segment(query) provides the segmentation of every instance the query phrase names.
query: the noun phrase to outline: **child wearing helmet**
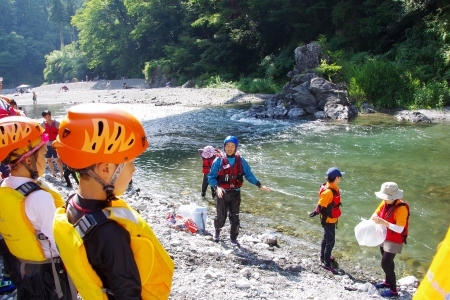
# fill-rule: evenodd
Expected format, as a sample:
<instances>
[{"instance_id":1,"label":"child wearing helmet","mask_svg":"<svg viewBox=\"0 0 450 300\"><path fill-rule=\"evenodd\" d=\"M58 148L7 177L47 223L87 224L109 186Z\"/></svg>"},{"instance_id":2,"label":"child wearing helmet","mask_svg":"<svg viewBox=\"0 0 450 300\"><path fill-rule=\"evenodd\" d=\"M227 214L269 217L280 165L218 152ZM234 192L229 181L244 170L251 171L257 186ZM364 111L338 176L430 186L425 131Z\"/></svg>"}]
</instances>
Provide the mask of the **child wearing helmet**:
<instances>
[{"instance_id":1,"label":"child wearing helmet","mask_svg":"<svg viewBox=\"0 0 450 300\"><path fill-rule=\"evenodd\" d=\"M13 270L18 286L18 299L74 299L70 293L67 276L55 244L53 234L53 220L56 208L64 203L59 194L43 186L37 179L43 174L46 167L45 155L48 138L43 129L35 120L20 116L0 118L0 161L11 168L11 175L4 179L0 188L0 214L1 218L0 231L10 251L18 260Z\"/></svg>"},{"instance_id":2,"label":"child wearing helmet","mask_svg":"<svg viewBox=\"0 0 450 300\"><path fill-rule=\"evenodd\" d=\"M149 146L142 124L133 116L114 105L104 104L82 104L70 108L66 116L61 122L57 139L53 144L62 160L68 167L81 175L77 193L69 198L65 207L57 210L54 225L55 240L68 272L83 299L168 299L170 292L174 265L172 260L160 243L147 222L123 200L117 197L125 192L135 170L134 161Z\"/></svg>"},{"instance_id":3,"label":"child wearing helmet","mask_svg":"<svg viewBox=\"0 0 450 300\"><path fill-rule=\"evenodd\" d=\"M240 189L243 184L243 178L255 185L260 189L266 191L270 191L270 188L262 185L252 172L250 167L244 158L237 152L238 145L238 139L234 136L227 136L223 142L225 155L216 158L211 167L208 177L208 182L216 191L216 216L214 220L215 233L213 237L214 241L219 242L220 232L226 221L227 215L227 211L229 211L229 217L231 225L230 234L230 242L236 246L240 246L237 240L240 222L239 213L241 200Z\"/></svg>"}]
</instances>

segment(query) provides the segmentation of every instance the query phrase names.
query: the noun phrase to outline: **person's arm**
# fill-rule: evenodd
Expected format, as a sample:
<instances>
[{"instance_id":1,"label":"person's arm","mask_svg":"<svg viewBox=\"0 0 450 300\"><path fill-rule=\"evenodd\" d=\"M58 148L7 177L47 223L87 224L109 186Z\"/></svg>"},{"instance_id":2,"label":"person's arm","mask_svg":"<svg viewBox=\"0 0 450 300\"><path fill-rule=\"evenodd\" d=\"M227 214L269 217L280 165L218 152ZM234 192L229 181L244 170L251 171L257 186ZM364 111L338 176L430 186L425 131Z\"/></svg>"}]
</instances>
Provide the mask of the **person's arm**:
<instances>
[{"instance_id":1,"label":"person's arm","mask_svg":"<svg viewBox=\"0 0 450 300\"><path fill-rule=\"evenodd\" d=\"M331 190L329 189L327 189L320 194L317 208L319 211L320 212L328 206L333 200L333 194Z\"/></svg>"},{"instance_id":2,"label":"person's arm","mask_svg":"<svg viewBox=\"0 0 450 300\"><path fill-rule=\"evenodd\" d=\"M47 191L39 190L34 192L27 196L25 203L25 208L26 214L31 223L43 234L47 237L51 245L52 256L59 256L59 253L57 249L53 234L53 222L56 210L53 197Z\"/></svg>"},{"instance_id":3,"label":"person's arm","mask_svg":"<svg viewBox=\"0 0 450 300\"><path fill-rule=\"evenodd\" d=\"M214 188L216 188L218 184L217 177L218 177L218 173L222 163L222 161L220 158L216 158L213 162L210 171L208 175L208 184Z\"/></svg>"},{"instance_id":4,"label":"person's arm","mask_svg":"<svg viewBox=\"0 0 450 300\"><path fill-rule=\"evenodd\" d=\"M245 179L251 183L255 185L260 189L265 191L269 191L272 190L268 187L264 186L262 186L260 182L253 173L252 174L251 168L244 158L241 155L242 166Z\"/></svg>"},{"instance_id":5,"label":"person's arm","mask_svg":"<svg viewBox=\"0 0 450 300\"><path fill-rule=\"evenodd\" d=\"M404 206L399 206L394 213L395 215L396 223L391 223L385 220L378 217L378 215L371 217L373 218L371 219L375 221L375 223L384 225L391 230L398 233L402 233L406 225L406 223L408 212L407 208Z\"/></svg>"},{"instance_id":6,"label":"person's arm","mask_svg":"<svg viewBox=\"0 0 450 300\"><path fill-rule=\"evenodd\" d=\"M130 236L128 232L117 223L113 221L109 221L99 226L93 233L85 243L86 250L89 262L100 277L104 283L106 288L110 289L116 300L122 299L125 300L140 300L142 287L140 279L139 271L136 264L130 244ZM153 259L151 256L149 260Z\"/></svg>"}]
</instances>

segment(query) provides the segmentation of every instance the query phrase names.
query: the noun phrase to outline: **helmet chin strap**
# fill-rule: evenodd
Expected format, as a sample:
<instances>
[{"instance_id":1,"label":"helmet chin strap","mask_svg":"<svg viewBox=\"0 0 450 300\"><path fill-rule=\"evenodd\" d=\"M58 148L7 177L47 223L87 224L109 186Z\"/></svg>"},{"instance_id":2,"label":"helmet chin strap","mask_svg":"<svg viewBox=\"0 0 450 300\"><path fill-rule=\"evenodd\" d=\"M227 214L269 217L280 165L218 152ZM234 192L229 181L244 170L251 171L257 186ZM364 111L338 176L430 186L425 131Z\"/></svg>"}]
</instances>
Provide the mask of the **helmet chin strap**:
<instances>
[{"instance_id":1,"label":"helmet chin strap","mask_svg":"<svg viewBox=\"0 0 450 300\"><path fill-rule=\"evenodd\" d=\"M92 169L90 169L86 172L101 185L102 185L103 189L105 192L107 197L106 198L107 201L117 200L117 198L114 194L114 185L120 175L121 174L126 163L122 163L117 166L117 167L113 174L109 183L104 182Z\"/></svg>"},{"instance_id":2,"label":"helmet chin strap","mask_svg":"<svg viewBox=\"0 0 450 300\"><path fill-rule=\"evenodd\" d=\"M26 160L22 160L21 162L29 172L32 179L34 180L38 180L39 176L36 165L36 158L34 154L34 153L30 155L30 157L32 166L30 167L26 162ZM32 145L28 145L29 151L30 151L34 148L30 146Z\"/></svg>"}]
</instances>

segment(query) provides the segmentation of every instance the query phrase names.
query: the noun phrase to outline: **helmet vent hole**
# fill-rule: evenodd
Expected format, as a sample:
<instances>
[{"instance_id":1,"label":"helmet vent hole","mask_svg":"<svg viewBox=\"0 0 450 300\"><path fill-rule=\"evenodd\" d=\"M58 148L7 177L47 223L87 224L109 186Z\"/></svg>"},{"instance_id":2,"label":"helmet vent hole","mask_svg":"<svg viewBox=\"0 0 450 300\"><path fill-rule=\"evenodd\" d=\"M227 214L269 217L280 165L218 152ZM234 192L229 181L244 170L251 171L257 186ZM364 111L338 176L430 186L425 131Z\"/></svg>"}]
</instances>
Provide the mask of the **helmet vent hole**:
<instances>
[{"instance_id":1,"label":"helmet vent hole","mask_svg":"<svg viewBox=\"0 0 450 300\"><path fill-rule=\"evenodd\" d=\"M133 139L129 142L128 146L132 145L134 143L134 139Z\"/></svg>"},{"instance_id":2,"label":"helmet vent hole","mask_svg":"<svg viewBox=\"0 0 450 300\"><path fill-rule=\"evenodd\" d=\"M118 128L118 132L116 136L115 140L117 140L121 134L122 128L120 125Z\"/></svg>"},{"instance_id":3,"label":"helmet vent hole","mask_svg":"<svg viewBox=\"0 0 450 300\"><path fill-rule=\"evenodd\" d=\"M113 144L110 144L108 147L109 152L113 146Z\"/></svg>"},{"instance_id":4,"label":"helmet vent hole","mask_svg":"<svg viewBox=\"0 0 450 300\"><path fill-rule=\"evenodd\" d=\"M5 130L3 126L0 126L0 130L2 134L5 134Z\"/></svg>"},{"instance_id":5,"label":"helmet vent hole","mask_svg":"<svg viewBox=\"0 0 450 300\"><path fill-rule=\"evenodd\" d=\"M92 150L95 151L96 145L96 144L95 142L92 146Z\"/></svg>"},{"instance_id":6,"label":"helmet vent hole","mask_svg":"<svg viewBox=\"0 0 450 300\"><path fill-rule=\"evenodd\" d=\"M72 132L67 128L65 128L63 133L62 136L64 138L65 138Z\"/></svg>"},{"instance_id":7,"label":"helmet vent hole","mask_svg":"<svg viewBox=\"0 0 450 300\"><path fill-rule=\"evenodd\" d=\"M103 130L103 128L104 126L102 121L99 121L98 124L98 136L102 136Z\"/></svg>"}]
</instances>

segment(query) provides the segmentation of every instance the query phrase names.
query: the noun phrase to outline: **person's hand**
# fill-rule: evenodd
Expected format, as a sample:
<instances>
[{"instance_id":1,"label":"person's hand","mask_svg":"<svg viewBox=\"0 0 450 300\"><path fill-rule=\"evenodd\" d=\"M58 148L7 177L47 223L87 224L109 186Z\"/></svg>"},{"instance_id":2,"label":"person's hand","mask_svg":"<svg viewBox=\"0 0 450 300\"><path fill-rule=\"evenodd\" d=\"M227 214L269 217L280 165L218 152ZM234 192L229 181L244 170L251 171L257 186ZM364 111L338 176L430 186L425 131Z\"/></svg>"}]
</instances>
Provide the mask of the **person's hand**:
<instances>
[{"instance_id":1,"label":"person's hand","mask_svg":"<svg viewBox=\"0 0 450 300\"><path fill-rule=\"evenodd\" d=\"M217 187L216 192L216 194L218 198L222 198L223 194L227 192L223 189L219 187Z\"/></svg>"},{"instance_id":2,"label":"person's hand","mask_svg":"<svg viewBox=\"0 0 450 300\"><path fill-rule=\"evenodd\" d=\"M260 189L264 191L268 191L266 192L271 191L271 188L265 186L261 186Z\"/></svg>"},{"instance_id":3,"label":"person's hand","mask_svg":"<svg viewBox=\"0 0 450 300\"><path fill-rule=\"evenodd\" d=\"M377 216L373 216L371 219L377 224L384 225L387 227L388 227L389 223L385 220Z\"/></svg>"}]
</instances>

